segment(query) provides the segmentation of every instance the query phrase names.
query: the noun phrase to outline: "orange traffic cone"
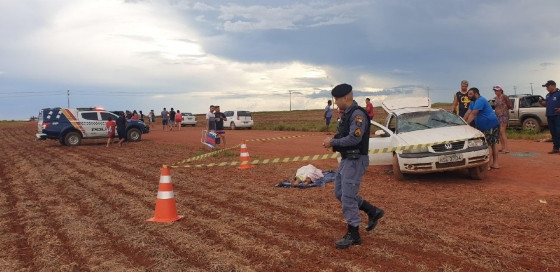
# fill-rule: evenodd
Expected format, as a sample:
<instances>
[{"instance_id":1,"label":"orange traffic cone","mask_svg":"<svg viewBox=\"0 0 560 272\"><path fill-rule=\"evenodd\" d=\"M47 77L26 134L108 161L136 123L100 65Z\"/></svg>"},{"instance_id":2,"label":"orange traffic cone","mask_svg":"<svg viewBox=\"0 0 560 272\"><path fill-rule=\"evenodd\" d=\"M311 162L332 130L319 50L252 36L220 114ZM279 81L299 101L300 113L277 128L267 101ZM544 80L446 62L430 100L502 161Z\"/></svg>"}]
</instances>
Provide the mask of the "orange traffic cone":
<instances>
[{"instance_id":1,"label":"orange traffic cone","mask_svg":"<svg viewBox=\"0 0 560 272\"><path fill-rule=\"evenodd\" d=\"M242 140L240 153L240 157L241 165L237 168L240 169L248 169L252 168L252 164L250 164L250 158L245 141L246 140Z\"/></svg>"},{"instance_id":2,"label":"orange traffic cone","mask_svg":"<svg viewBox=\"0 0 560 272\"><path fill-rule=\"evenodd\" d=\"M174 199L173 186L171 180L170 171L167 165L163 165L161 173L158 191L155 209L155 213L153 218L147 219L147 221L154 222L172 222L178 220L183 217L177 214L176 204Z\"/></svg>"}]
</instances>

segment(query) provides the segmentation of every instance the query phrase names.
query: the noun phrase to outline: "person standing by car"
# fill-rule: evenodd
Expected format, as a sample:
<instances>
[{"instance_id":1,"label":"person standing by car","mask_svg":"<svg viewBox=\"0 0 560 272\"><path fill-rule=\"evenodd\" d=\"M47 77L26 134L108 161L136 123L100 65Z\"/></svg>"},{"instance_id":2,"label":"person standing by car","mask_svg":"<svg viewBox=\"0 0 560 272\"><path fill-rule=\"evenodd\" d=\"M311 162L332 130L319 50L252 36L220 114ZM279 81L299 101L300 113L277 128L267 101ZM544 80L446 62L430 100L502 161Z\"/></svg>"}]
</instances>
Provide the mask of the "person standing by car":
<instances>
[{"instance_id":1,"label":"person standing by car","mask_svg":"<svg viewBox=\"0 0 560 272\"><path fill-rule=\"evenodd\" d=\"M210 111L206 114L206 118L208 121L208 132L215 132L216 128L215 115L214 113L215 109L214 105L210 105L209 110Z\"/></svg>"},{"instance_id":2,"label":"person standing by car","mask_svg":"<svg viewBox=\"0 0 560 272\"><path fill-rule=\"evenodd\" d=\"M455 93L452 108L454 113L464 118L467 111L468 111L471 100L469 98L467 94L469 84L467 80L462 80L461 83L461 90Z\"/></svg>"},{"instance_id":3,"label":"person standing by car","mask_svg":"<svg viewBox=\"0 0 560 272\"><path fill-rule=\"evenodd\" d=\"M123 113L122 112L118 118L117 118L116 122L118 138L119 138L119 143L118 141L119 146L122 146L122 143L125 141L126 137L126 132L127 120L125 117Z\"/></svg>"},{"instance_id":4,"label":"person standing by car","mask_svg":"<svg viewBox=\"0 0 560 272\"><path fill-rule=\"evenodd\" d=\"M165 132L166 127L168 127L169 117L168 113L165 107L164 106L162 113L161 111L162 121L163 129Z\"/></svg>"},{"instance_id":5,"label":"person standing by car","mask_svg":"<svg viewBox=\"0 0 560 272\"><path fill-rule=\"evenodd\" d=\"M326 127L326 133L329 134L330 134L329 129L331 119L333 114L331 109L332 101L333 100L328 100L327 105L325 108L324 116Z\"/></svg>"},{"instance_id":6,"label":"person standing by car","mask_svg":"<svg viewBox=\"0 0 560 272\"><path fill-rule=\"evenodd\" d=\"M549 80L541 87L546 87L548 93L546 96L545 100L540 99L539 103L543 106L546 106L546 113L548 124L549 129L552 137L553 143L553 150L547 153L552 154L560 153L560 90L556 86L555 81Z\"/></svg>"},{"instance_id":7,"label":"person standing by car","mask_svg":"<svg viewBox=\"0 0 560 272\"><path fill-rule=\"evenodd\" d=\"M227 118L224 113L221 112L220 107L219 105L215 105L214 108L215 112L213 113L215 114L216 130L217 138L218 136L223 144L224 149L226 146L226 140L225 135L226 133L224 127L224 122Z\"/></svg>"},{"instance_id":8,"label":"person standing by car","mask_svg":"<svg viewBox=\"0 0 560 272\"><path fill-rule=\"evenodd\" d=\"M106 124L107 134L108 134L107 145L106 145L108 148L111 143L113 138L114 138L116 130L116 122L112 120L112 117L108 117L107 120L108 120Z\"/></svg>"},{"instance_id":9,"label":"person standing by car","mask_svg":"<svg viewBox=\"0 0 560 272\"><path fill-rule=\"evenodd\" d=\"M342 212L347 224L348 230L345 236L341 239L335 242L335 247L342 249L361 244L361 239L359 233L359 225L361 221L359 210L365 211L368 216L368 224L366 228L367 231L373 230L377 224L378 220L384 215L384 211L372 205L363 199L358 193L363 176L369 163L368 149L369 147L369 133L370 127L368 113L353 100L352 86L344 83L336 86L331 92L332 96L335 97L335 103L344 113L338 125L338 133L333 137L326 137L323 142L323 147L328 148L333 147L333 151L339 151L342 157L335 180L334 191L334 195L342 203Z\"/></svg>"},{"instance_id":10,"label":"person standing by car","mask_svg":"<svg viewBox=\"0 0 560 272\"><path fill-rule=\"evenodd\" d=\"M500 124L500 132L499 141L501 145L499 152L504 153L509 153L508 141L507 140L506 129L508 125L509 121L509 110L513 109L513 105L507 95L505 95L502 87L498 85L493 87L493 91L494 91L496 95L494 105L495 113L497 117Z\"/></svg>"},{"instance_id":11,"label":"person standing by car","mask_svg":"<svg viewBox=\"0 0 560 272\"><path fill-rule=\"evenodd\" d=\"M132 115L130 119L133 120L139 120L139 116L136 110L133 110Z\"/></svg>"},{"instance_id":12,"label":"person standing by car","mask_svg":"<svg viewBox=\"0 0 560 272\"><path fill-rule=\"evenodd\" d=\"M155 121L155 114L153 108L149 113L148 115L149 123L150 128L153 128Z\"/></svg>"},{"instance_id":13,"label":"person standing by car","mask_svg":"<svg viewBox=\"0 0 560 272\"><path fill-rule=\"evenodd\" d=\"M486 98L482 97L480 94L479 89L473 87L468 90L468 97L471 101L468 110L465 114L465 121L470 124L473 120L477 129L483 132L487 142L490 147L491 156L493 160L490 167L494 169L500 168L498 160L498 153L497 146L500 137L499 133L500 129L500 124L495 114Z\"/></svg>"},{"instance_id":14,"label":"person standing by car","mask_svg":"<svg viewBox=\"0 0 560 272\"><path fill-rule=\"evenodd\" d=\"M371 102L370 103L370 98L366 98L366 110L368 114L368 115L370 118L370 120L373 120L374 114L374 108Z\"/></svg>"},{"instance_id":15,"label":"person standing by car","mask_svg":"<svg viewBox=\"0 0 560 272\"><path fill-rule=\"evenodd\" d=\"M182 115L181 116L180 110L177 110L175 116L175 124L180 132L181 129Z\"/></svg>"},{"instance_id":16,"label":"person standing by car","mask_svg":"<svg viewBox=\"0 0 560 272\"><path fill-rule=\"evenodd\" d=\"M172 108L170 108L169 115L169 124L170 132L173 128L175 123L175 110Z\"/></svg>"}]
</instances>

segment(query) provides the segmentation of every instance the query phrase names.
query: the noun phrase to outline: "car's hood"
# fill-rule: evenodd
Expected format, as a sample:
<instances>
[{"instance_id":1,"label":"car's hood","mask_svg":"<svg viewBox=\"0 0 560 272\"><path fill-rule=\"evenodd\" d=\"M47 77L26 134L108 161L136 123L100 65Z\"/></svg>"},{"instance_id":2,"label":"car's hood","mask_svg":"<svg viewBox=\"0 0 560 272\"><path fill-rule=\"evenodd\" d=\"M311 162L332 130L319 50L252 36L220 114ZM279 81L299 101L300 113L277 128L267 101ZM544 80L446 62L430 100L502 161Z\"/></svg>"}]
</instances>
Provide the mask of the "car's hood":
<instances>
[{"instance_id":1,"label":"car's hood","mask_svg":"<svg viewBox=\"0 0 560 272\"><path fill-rule=\"evenodd\" d=\"M409 132L398 134L397 133L397 137L401 140L403 145L409 145L424 144L441 142L450 141L454 141L467 139L481 137L485 135L478 130L468 125L464 125L462 126L444 127L440 128L428 129Z\"/></svg>"}]
</instances>

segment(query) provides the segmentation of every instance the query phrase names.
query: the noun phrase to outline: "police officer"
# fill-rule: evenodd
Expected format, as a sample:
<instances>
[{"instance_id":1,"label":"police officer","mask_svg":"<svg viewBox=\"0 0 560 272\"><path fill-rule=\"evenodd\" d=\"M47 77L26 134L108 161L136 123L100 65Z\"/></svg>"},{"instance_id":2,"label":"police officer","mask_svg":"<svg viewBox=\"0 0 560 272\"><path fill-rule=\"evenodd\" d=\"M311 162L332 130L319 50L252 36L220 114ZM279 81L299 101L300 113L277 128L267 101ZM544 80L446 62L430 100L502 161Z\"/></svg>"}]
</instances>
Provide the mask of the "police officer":
<instances>
[{"instance_id":1,"label":"police officer","mask_svg":"<svg viewBox=\"0 0 560 272\"><path fill-rule=\"evenodd\" d=\"M362 178L369 163L368 151L369 143L370 120L366 111L353 100L352 86L347 84L341 84L332 89L331 93L335 100L335 104L344 112L338 125L338 133L333 137L327 137L323 142L323 147L328 148L333 147L333 151L340 152L342 159L339 166L335 181L334 192L335 197L342 203L342 212L348 226L348 230L345 236L341 239L335 242L335 247L342 249L361 244L361 239L359 233L359 225L361 221L359 210L363 210L368 216L368 223L366 227L367 232L373 230L377 224L378 220L384 215L384 211L372 205L363 199L358 194Z\"/></svg>"}]
</instances>

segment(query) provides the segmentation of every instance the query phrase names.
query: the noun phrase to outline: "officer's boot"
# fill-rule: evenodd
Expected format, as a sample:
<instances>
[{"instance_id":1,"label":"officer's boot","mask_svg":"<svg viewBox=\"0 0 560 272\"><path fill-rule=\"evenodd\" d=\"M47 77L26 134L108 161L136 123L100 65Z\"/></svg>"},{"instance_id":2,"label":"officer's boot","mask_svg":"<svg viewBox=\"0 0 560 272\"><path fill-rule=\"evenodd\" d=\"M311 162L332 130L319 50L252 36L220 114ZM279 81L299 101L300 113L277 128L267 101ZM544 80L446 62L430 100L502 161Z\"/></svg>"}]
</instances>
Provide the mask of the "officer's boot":
<instances>
[{"instance_id":1,"label":"officer's boot","mask_svg":"<svg viewBox=\"0 0 560 272\"><path fill-rule=\"evenodd\" d=\"M361 244L361 239L359 233L359 228L358 226L354 227L350 225L348 225L348 231L345 236L341 239L335 242L335 247L341 249L345 249L351 246L352 245L357 245Z\"/></svg>"},{"instance_id":2,"label":"officer's boot","mask_svg":"<svg viewBox=\"0 0 560 272\"><path fill-rule=\"evenodd\" d=\"M366 231L370 231L374 229L376 226L378 222L378 220L384 216L384 212L383 210L376 207L367 202L364 199L359 209L365 211L368 216L368 223L366 227Z\"/></svg>"}]
</instances>

